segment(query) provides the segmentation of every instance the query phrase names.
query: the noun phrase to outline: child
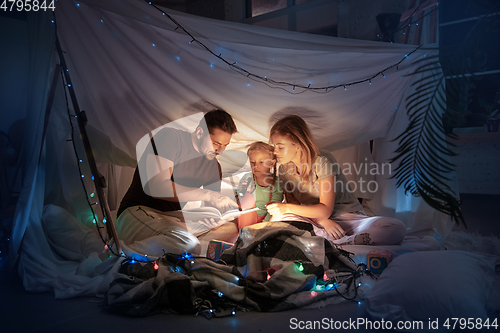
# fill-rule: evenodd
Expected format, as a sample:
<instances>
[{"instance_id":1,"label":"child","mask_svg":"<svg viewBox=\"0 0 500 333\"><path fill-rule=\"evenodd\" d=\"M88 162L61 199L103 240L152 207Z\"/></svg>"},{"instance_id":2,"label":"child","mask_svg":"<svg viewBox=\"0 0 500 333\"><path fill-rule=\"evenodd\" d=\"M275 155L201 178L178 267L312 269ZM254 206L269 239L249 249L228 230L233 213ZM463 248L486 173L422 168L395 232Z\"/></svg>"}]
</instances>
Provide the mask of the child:
<instances>
[{"instance_id":1,"label":"child","mask_svg":"<svg viewBox=\"0 0 500 333\"><path fill-rule=\"evenodd\" d=\"M249 145L247 152L252 172L243 176L240 182L237 190L238 200L243 209L257 207L260 209L254 214L250 213L240 216L237 220L239 229L246 226L257 223L270 220L271 216L267 211L266 205L272 202L282 202L283 198L283 193L275 169L276 160L273 146L263 142L258 141Z\"/></svg>"}]
</instances>

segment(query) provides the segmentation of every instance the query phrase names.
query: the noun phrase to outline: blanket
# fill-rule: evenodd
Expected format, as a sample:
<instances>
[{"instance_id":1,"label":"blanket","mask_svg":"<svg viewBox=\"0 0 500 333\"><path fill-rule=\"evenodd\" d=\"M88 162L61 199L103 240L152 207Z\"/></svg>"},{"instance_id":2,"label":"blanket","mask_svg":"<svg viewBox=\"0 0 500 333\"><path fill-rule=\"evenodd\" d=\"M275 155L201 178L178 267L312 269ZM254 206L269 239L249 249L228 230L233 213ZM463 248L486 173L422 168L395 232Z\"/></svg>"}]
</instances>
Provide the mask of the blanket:
<instances>
[{"instance_id":1,"label":"blanket","mask_svg":"<svg viewBox=\"0 0 500 333\"><path fill-rule=\"evenodd\" d=\"M280 311L304 306L334 296L350 299L356 299L358 282L366 267L356 265L350 258L350 254L335 246L321 237L315 236L311 225L303 222L267 222L243 228L235 245L224 252L221 258L216 262L206 258L194 257L187 253L183 255L167 254L155 262L142 262L124 261L105 298L105 309L115 313L133 316L144 316L166 311L187 314L203 314L208 317L234 314L237 311L251 309L262 311Z\"/></svg>"}]
</instances>

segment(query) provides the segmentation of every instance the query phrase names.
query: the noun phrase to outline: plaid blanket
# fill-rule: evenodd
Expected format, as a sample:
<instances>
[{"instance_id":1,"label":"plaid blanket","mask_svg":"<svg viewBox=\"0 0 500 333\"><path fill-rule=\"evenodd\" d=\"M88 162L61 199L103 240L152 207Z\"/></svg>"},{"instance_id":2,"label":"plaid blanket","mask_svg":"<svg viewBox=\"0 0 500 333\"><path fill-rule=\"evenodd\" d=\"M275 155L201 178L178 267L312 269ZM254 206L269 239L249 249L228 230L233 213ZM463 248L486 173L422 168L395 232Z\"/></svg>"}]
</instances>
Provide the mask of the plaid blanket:
<instances>
[{"instance_id":1,"label":"plaid blanket","mask_svg":"<svg viewBox=\"0 0 500 333\"><path fill-rule=\"evenodd\" d=\"M361 271L349 257L348 253L334 246L323 238L315 235L310 224L302 222L266 222L243 228L237 241L232 248L226 250L217 262L201 257L194 258L187 254L181 255L167 254L155 262L124 262L120 270L110 287L105 300L105 309L120 314L135 316L144 316L167 310L187 314L202 313L209 317L246 309L254 309L260 311L279 311L304 306L335 295L347 298L352 296L352 291L356 289L355 281Z\"/></svg>"}]
</instances>

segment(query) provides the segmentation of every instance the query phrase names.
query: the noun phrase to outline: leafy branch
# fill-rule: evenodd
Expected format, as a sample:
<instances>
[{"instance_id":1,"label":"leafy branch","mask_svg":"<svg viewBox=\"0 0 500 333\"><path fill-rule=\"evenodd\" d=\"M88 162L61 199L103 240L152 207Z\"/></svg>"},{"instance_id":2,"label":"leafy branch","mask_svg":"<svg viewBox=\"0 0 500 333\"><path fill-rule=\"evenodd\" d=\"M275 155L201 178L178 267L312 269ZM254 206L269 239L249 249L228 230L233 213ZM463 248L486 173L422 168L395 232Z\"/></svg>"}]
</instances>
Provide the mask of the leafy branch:
<instances>
[{"instance_id":1,"label":"leafy branch","mask_svg":"<svg viewBox=\"0 0 500 333\"><path fill-rule=\"evenodd\" d=\"M416 69L411 75L418 75L419 79L411 84L416 91L406 98L409 124L405 130L392 141L399 141L399 147L395 152L396 156L391 159L391 164L399 160L399 166L395 169L395 173L391 178L397 178L397 187L403 186L406 193L421 197L433 208L450 216L457 224L461 222L465 225L460 202L446 181L450 181L448 175L455 170L455 166L448 161L448 157L457 155L447 148L453 144L447 143L442 119L443 115L453 115L459 113L461 108L468 97L463 91L464 85L470 84L470 80L477 79L475 74L482 65L480 51L488 41L489 33L498 31L499 15L488 15L480 19L468 34L461 44L446 48L440 48L439 55L424 58L420 60ZM448 70L453 74L446 77L442 69L441 63L446 63ZM473 37L473 31L480 28L486 30L479 34L482 38Z\"/></svg>"}]
</instances>

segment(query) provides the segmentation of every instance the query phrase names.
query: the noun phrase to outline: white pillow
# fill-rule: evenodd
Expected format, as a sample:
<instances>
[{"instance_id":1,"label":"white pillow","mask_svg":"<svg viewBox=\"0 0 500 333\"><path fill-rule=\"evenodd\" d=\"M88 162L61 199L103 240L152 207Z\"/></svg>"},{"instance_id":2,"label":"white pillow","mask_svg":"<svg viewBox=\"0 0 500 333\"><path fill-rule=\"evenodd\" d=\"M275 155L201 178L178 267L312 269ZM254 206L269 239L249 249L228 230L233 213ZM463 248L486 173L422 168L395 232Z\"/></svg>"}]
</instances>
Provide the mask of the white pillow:
<instances>
[{"instance_id":1,"label":"white pillow","mask_svg":"<svg viewBox=\"0 0 500 333\"><path fill-rule=\"evenodd\" d=\"M70 260L82 262L93 252L101 253L104 249L104 245L97 232L87 227L68 211L58 206L52 205L45 205L42 217L42 225L49 243L53 251L64 258Z\"/></svg>"},{"instance_id":2,"label":"white pillow","mask_svg":"<svg viewBox=\"0 0 500 333\"><path fill-rule=\"evenodd\" d=\"M487 318L486 304L495 274L496 259L465 251L424 251L404 254L395 258L380 276L372 290L368 292L366 307L368 313L375 320L383 319L392 321L395 327L397 321L415 320L422 321L424 330L435 332L452 330L444 326L446 318L480 318L484 320ZM438 327L429 327L429 323L435 322L438 318ZM414 330L422 333L422 328Z\"/></svg>"}]
</instances>

